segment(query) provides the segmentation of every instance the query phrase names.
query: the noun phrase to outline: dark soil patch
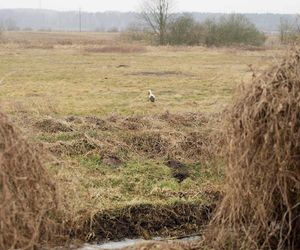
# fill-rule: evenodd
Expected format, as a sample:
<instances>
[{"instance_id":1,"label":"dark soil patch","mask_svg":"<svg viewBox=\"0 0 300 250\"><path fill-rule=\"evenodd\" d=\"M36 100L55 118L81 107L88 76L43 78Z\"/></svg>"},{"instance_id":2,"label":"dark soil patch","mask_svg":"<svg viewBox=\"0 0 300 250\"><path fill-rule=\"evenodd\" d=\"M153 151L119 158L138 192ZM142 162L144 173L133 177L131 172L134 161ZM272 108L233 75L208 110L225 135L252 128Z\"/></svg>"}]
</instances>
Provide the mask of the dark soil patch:
<instances>
[{"instance_id":1,"label":"dark soil patch","mask_svg":"<svg viewBox=\"0 0 300 250\"><path fill-rule=\"evenodd\" d=\"M116 240L127 238L134 238L141 237L147 239L158 236L163 237L178 236L182 236L195 233L199 233L208 222L211 216L214 206L203 206L196 204L181 203L183 204L168 205L162 206L158 205L142 204L123 208L115 210L107 210L95 215L94 217L87 220L84 226L84 231L73 232L85 240L93 241Z\"/></svg>"},{"instance_id":2,"label":"dark soil patch","mask_svg":"<svg viewBox=\"0 0 300 250\"><path fill-rule=\"evenodd\" d=\"M186 165L178 161L174 160L169 160L166 162L166 166L167 166L172 170L172 174L175 179L180 183L185 180L185 179L189 177L189 172Z\"/></svg>"},{"instance_id":3,"label":"dark soil patch","mask_svg":"<svg viewBox=\"0 0 300 250\"><path fill-rule=\"evenodd\" d=\"M118 68L127 68L131 66L125 64L121 64L116 67Z\"/></svg>"},{"instance_id":4,"label":"dark soil patch","mask_svg":"<svg viewBox=\"0 0 300 250\"><path fill-rule=\"evenodd\" d=\"M121 159L115 155L107 155L106 157L105 155L102 161L104 164L112 167L119 167L123 163Z\"/></svg>"}]
</instances>

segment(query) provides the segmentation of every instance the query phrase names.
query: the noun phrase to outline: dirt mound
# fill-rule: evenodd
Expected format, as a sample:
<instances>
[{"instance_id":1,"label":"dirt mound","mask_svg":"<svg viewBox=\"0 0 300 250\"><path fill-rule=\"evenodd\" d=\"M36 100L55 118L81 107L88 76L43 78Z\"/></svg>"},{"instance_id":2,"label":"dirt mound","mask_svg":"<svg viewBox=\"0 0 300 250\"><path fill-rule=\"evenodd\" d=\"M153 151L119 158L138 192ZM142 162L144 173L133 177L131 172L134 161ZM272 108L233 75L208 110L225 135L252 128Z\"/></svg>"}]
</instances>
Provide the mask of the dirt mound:
<instances>
[{"instance_id":1,"label":"dirt mound","mask_svg":"<svg viewBox=\"0 0 300 250\"><path fill-rule=\"evenodd\" d=\"M32 249L38 245L41 241L48 241L55 226L50 217L56 211L57 205L56 190L55 185L51 182L38 157L27 142L23 138L18 130L10 123L5 115L0 112L0 249Z\"/></svg>"},{"instance_id":2,"label":"dirt mound","mask_svg":"<svg viewBox=\"0 0 300 250\"><path fill-rule=\"evenodd\" d=\"M224 249L300 249L300 243L300 119L300 51L296 51L286 59L279 66L275 67L258 78L254 78L252 83L241 92L236 103L231 110L228 131L228 149L229 163L226 171L227 181L225 188L225 196L207 233L207 241L213 248Z\"/></svg>"},{"instance_id":3,"label":"dirt mound","mask_svg":"<svg viewBox=\"0 0 300 250\"><path fill-rule=\"evenodd\" d=\"M118 166L122 165L123 161L117 156L113 154L109 154L111 155L107 155L103 157L102 162L106 165L113 167L120 167Z\"/></svg>"},{"instance_id":4,"label":"dirt mound","mask_svg":"<svg viewBox=\"0 0 300 250\"><path fill-rule=\"evenodd\" d=\"M45 119L44 119L35 123L35 127L44 132L52 133L65 132L70 132L74 130L65 122L59 121L52 118L47 118Z\"/></svg>"},{"instance_id":5,"label":"dirt mound","mask_svg":"<svg viewBox=\"0 0 300 250\"><path fill-rule=\"evenodd\" d=\"M213 210L213 206L200 206L197 204L179 203L174 205L166 205L162 206L158 205L143 204L125 207L120 209L103 211L88 219L85 224L83 232L81 226L79 231L73 232L80 237L90 241L117 240L117 239L141 237L148 239L155 236L165 237L175 235L185 235L197 232L199 232L208 221Z\"/></svg>"}]
</instances>

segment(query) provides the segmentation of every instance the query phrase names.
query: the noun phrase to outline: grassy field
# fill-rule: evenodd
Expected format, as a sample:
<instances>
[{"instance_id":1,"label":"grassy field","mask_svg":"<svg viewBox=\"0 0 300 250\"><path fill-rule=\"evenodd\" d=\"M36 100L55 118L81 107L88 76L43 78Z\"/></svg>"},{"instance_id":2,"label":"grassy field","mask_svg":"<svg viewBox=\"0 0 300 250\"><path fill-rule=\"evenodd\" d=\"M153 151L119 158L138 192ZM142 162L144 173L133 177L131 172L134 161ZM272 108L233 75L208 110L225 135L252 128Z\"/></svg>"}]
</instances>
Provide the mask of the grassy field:
<instances>
[{"instance_id":1,"label":"grassy field","mask_svg":"<svg viewBox=\"0 0 300 250\"><path fill-rule=\"evenodd\" d=\"M234 91L238 84L251 78L252 73L250 64L258 72L264 69L276 59L280 52L276 50L253 50L191 47L152 47L141 44L130 44L120 38L118 34L62 33L24 33L4 33L4 40L0 47L0 102L2 109L16 121L33 143L38 146L52 175L56 179L61 191L63 204L72 218L81 218L106 211L116 211L120 209L143 204L170 206L178 203L209 205L214 202L222 184L222 159L217 153L218 149L211 145L213 140L222 140L216 135L223 129L219 117L224 108L231 102ZM152 89L157 97L157 102L151 104L147 99L147 89ZM180 162L184 166L170 165L165 163L171 160ZM142 232L143 237L147 236L147 232Z\"/></svg>"}]
</instances>

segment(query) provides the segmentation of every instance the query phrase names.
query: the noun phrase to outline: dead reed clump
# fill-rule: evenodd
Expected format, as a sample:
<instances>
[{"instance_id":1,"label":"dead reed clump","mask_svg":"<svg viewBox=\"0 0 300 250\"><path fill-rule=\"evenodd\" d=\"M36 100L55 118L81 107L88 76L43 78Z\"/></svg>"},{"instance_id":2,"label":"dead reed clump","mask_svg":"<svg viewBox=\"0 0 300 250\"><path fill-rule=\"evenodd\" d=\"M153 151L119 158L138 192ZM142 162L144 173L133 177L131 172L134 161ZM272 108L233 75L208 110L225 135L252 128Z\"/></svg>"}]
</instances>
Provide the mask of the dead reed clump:
<instances>
[{"instance_id":1,"label":"dead reed clump","mask_svg":"<svg viewBox=\"0 0 300 250\"><path fill-rule=\"evenodd\" d=\"M300 113L300 49L288 57L278 66L265 73L261 76L253 79L252 83L241 92L236 103L232 108L229 119L228 134L228 153L227 182L225 186L225 196L218 209L206 233L206 244L215 249L300 249Z\"/></svg>"},{"instance_id":2,"label":"dead reed clump","mask_svg":"<svg viewBox=\"0 0 300 250\"><path fill-rule=\"evenodd\" d=\"M57 208L57 199L55 186L44 169L38 156L32 149L30 145L24 140L20 133L8 120L4 114L0 112L0 249L34 249L39 243L48 241L53 236L55 225L51 219Z\"/></svg>"}]
</instances>

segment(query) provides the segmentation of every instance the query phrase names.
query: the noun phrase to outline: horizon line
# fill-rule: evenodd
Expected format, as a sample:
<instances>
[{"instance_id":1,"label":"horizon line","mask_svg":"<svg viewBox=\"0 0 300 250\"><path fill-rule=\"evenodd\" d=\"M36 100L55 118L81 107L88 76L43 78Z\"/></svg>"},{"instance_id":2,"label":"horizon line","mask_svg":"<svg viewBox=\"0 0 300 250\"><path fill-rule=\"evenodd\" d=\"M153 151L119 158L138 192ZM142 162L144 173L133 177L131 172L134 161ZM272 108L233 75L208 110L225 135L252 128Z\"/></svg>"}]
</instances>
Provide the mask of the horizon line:
<instances>
[{"instance_id":1,"label":"horizon line","mask_svg":"<svg viewBox=\"0 0 300 250\"><path fill-rule=\"evenodd\" d=\"M219 12L201 11L177 11L173 13L192 13L211 14L261 14L261 15L265 14L284 15L298 15L298 13L290 13L270 12L238 12L234 11L228 12ZM27 10L42 11L46 11L65 12L77 12L79 8L78 9L66 10L53 9L37 8L30 8L25 7L21 8L0 8L0 10ZM107 13L111 12L124 13L138 13L138 11L131 10L131 11L111 10L93 11L83 10L81 7L81 11L84 13Z\"/></svg>"}]
</instances>

